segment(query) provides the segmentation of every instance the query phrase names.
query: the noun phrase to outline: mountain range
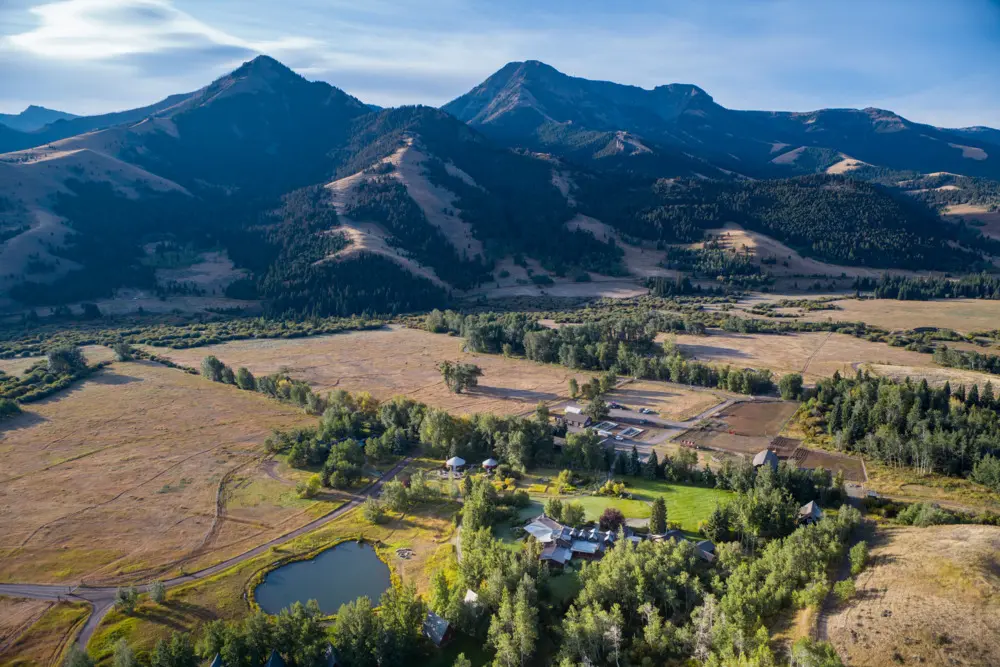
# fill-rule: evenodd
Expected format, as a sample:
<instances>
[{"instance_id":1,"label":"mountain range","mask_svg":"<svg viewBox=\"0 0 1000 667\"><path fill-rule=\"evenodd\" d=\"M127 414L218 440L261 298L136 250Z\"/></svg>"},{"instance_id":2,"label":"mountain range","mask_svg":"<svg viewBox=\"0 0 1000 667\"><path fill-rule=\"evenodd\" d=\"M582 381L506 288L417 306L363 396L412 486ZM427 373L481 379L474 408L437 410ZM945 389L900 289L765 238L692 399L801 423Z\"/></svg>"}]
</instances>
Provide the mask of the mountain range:
<instances>
[{"instance_id":1,"label":"mountain range","mask_svg":"<svg viewBox=\"0 0 1000 667\"><path fill-rule=\"evenodd\" d=\"M171 294L224 295L260 301L274 313L395 312L438 305L459 294L482 292L483 286L663 273L654 267L639 273L628 258L642 244L688 243L731 222L776 239L803 255L844 266L952 270L988 266L1000 243L961 223L946 222L937 215L945 204L996 206L1000 173L999 131L988 128L941 129L912 122L886 110L830 109L804 113L728 110L695 85L673 84L647 89L568 76L538 61L511 63L441 109L420 106L379 110L326 83L309 81L262 55L194 93L175 95L148 107L99 116L76 117L35 107L0 121L0 291L14 308L102 298L124 287ZM207 261L226 275L214 283L191 279Z\"/></svg>"}]
</instances>

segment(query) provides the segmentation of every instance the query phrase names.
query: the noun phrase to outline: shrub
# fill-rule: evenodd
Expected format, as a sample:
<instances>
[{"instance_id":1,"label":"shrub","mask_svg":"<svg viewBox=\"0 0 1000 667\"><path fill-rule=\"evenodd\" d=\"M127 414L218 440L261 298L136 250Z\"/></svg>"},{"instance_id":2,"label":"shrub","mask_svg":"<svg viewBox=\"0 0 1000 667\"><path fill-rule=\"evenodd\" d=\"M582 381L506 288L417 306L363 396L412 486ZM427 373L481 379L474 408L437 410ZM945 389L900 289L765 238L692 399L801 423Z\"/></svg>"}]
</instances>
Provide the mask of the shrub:
<instances>
[{"instance_id":1,"label":"shrub","mask_svg":"<svg viewBox=\"0 0 1000 667\"><path fill-rule=\"evenodd\" d=\"M134 587L121 587L117 589L114 604L115 608L126 614L130 614L134 611L138 601L138 590Z\"/></svg>"},{"instance_id":2,"label":"shrub","mask_svg":"<svg viewBox=\"0 0 1000 667\"><path fill-rule=\"evenodd\" d=\"M166 587L162 581L154 581L149 588L150 599L157 604L162 604L166 599Z\"/></svg>"},{"instance_id":3,"label":"shrub","mask_svg":"<svg viewBox=\"0 0 1000 667\"><path fill-rule=\"evenodd\" d=\"M869 554L867 542L861 540L851 548L849 554L851 569L851 574L855 576L861 573L864 569L867 563Z\"/></svg>"},{"instance_id":4,"label":"shrub","mask_svg":"<svg viewBox=\"0 0 1000 667\"><path fill-rule=\"evenodd\" d=\"M856 593L856 586L853 578L849 578L835 583L833 589L834 594L840 602L845 602L851 599Z\"/></svg>"},{"instance_id":5,"label":"shrub","mask_svg":"<svg viewBox=\"0 0 1000 667\"><path fill-rule=\"evenodd\" d=\"M0 399L0 421L13 417L21 413L21 408L17 403L9 399Z\"/></svg>"},{"instance_id":6,"label":"shrub","mask_svg":"<svg viewBox=\"0 0 1000 667\"><path fill-rule=\"evenodd\" d=\"M368 498L363 505L363 515L366 521L373 524L380 524L385 522L388 518L383 504L378 500L374 498Z\"/></svg>"},{"instance_id":7,"label":"shrub","mask_svg":"<svg viewBox=\"0 0 1000 667\"><path fill-rule=\"evenodd\" d=\"M905 525L910 525L918 527L925 527L933 525L943 525L957 522L955 516L949 512L934 504L930 503L917 503L907 507L898 514L897 521Z\"/></svg>"},{"instance_id":8,"label":"shrub","mask_svg":"<svg viewBox=\"0 0 1000 667\"><path fill-rule=\"evenodd\" d=\"M585 511L583 505L578 502L570 502L563 507L562 522L567 525L573 527L579 527L585 522Z\"/></svg>"}]
</instances>

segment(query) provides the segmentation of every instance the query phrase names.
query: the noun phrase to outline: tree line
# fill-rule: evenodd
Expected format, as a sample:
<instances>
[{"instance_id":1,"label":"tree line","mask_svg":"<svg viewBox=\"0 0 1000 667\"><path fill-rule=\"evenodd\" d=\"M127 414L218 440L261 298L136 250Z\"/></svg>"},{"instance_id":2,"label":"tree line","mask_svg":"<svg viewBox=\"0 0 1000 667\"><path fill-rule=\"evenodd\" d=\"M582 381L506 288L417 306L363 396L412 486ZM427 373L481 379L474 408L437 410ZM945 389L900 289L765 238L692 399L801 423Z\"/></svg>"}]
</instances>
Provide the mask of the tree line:
<instances>
[{"instance_id":1,"label":"tree line","mask_svg":"<svg viewBox=\"0 0 1000 667\"><path fill-rule=\"evenodd\" d=\"M878 278L859 277L854 281L853 288L858 292L872 292L877 299L924 300L947 298L1000 299L1000 277L984 272L978 274L964 275L956 279L940 277L912 277L884 274Z\"/></svg>"},{"instance_id":2,"label":"tree line","mask_svg":"<svg viewBox=\"0 0 1000 667\"><path fill-rule=\"evenodd\" d=\"M425 319L425 328L431 331L447 331L466 338L466 348L472 352L517 354L533 361L556 363L574 369L614 372L621 375L718 388L745 394L764 394L774 388L771 371L714 366L686 359L678 348L656 344L655 337L659 331L672 329L680 319L656 315L610 317L574 326L565 326L555 329L542 328L534 317L522 313L465 315L451 311L432 311Z\"/></svg>"},{"instance_id":3,"label":"tree line","mask_svg":"<svg viewBox=\"0 0 1000 667\"><path fill-rule=\"evenodd\" d=\"M820 380L806 404L807 410L833 438L834 444L841 450L856 452L893 466L911 466L922 472L937 472L950 475L967 474L983 457L1000 452L1000 407L989 383L981 392L977 384L968 389L963 385L953 391L949 382L942 387L929 387L925 379L916 384L908 379L902 382L883 377L876 377L859 371L854 377L841 377L838 372L831 378Z\"/></svg>"}]
</instances>

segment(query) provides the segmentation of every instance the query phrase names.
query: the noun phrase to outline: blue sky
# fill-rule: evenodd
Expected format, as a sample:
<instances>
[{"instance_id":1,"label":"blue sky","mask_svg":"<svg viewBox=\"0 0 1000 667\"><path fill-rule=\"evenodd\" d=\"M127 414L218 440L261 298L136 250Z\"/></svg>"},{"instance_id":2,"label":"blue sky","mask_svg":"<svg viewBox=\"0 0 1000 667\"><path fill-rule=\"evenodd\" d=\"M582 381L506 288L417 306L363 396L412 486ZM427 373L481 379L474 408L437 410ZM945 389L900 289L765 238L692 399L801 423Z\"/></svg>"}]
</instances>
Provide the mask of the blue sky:
<instances>
[{"instance_id":1,"label":"blue sky","mask_svg":"<svg viewBox=\"0 0 1000 667\"><path fill-rule=\"evenodd\" d=\"M915 120L944 126L1000 125L1000 0L674 0L617 2L585 0L0 0L0 112L16 112L31 102L76 113L98 113L148 104L169 94L197 89L258 53L269 53L309 78L325 80L369 102L384 105L419 103L438 105L462 93L511 60L540 59L569 74L651 87L670 82L695 83L730 108L808 110L823 107L883 107Z\"/></svg>"}]
</instances>

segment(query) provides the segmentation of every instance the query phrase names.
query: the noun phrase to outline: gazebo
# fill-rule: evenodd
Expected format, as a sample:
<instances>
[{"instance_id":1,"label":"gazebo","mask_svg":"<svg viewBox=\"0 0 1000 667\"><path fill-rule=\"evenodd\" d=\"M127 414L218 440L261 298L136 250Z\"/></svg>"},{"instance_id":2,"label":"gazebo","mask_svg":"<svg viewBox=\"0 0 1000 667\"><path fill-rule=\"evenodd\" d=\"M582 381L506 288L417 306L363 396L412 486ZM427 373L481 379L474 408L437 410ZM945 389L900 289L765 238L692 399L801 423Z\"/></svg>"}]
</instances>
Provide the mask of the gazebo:
<instances>
[{"instance_id":1,"label":"gazebo","mask_svg":"<svg viewBox=\"0 0 1000 667\"><path fill-rule=\"evenodd\" d=\"M466 461L459 457L455 456L447 460L445 464L446 466L454 471L466 465Z\"/></svg>"},{"instance_id":2,"label":"gazebo","mask_svg":"<svg viewBox=\"0 0 1000 667\"><path fill-rule=\"evenodd\" d=\"M492 458L489 458L483 462L482 466L486 471L491 472L499 465L498 461Z\"/></svg>"}]
</instances>

